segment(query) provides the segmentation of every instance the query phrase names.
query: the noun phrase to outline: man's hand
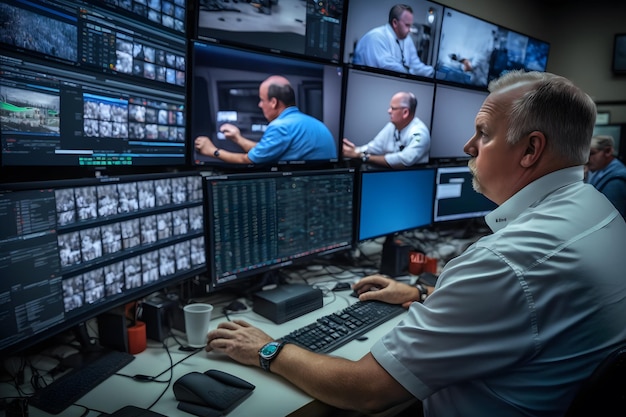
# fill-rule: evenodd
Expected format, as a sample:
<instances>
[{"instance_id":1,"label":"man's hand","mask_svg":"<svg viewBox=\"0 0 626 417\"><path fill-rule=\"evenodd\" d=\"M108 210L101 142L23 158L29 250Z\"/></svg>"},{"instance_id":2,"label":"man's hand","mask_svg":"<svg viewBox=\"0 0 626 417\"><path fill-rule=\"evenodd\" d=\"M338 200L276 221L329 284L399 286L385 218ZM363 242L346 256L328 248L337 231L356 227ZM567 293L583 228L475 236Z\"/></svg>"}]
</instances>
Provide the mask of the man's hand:
<instances>
[{"instance_id":1,"label":"man's hand","mask_svg":"<svg viewBox=\"0 0 626 417\"><path fill-rule=\"evenodd\" d=\"M346 138L343 138L342 155L345 157L354 158L358 158L360 157L359 153L356 152L356 145L350 141Z\"/></svg>"},{"instance_id":2,"label":"man's hand","mask_svg":"<svg viewBox=\"0 0 626 417\"><path fill-rule=\"evenodd\" d=\"M200 136L195 139L195 147L197 151L204 155L213 156L216 149L217 149L210 139L206 136Z\"/></svg>"},{"instance_id":3,"label":"man's hand","mask_svg":"<svg viewBox=\"0 0 626 417\"><path fill-rule=\"evenodd\" d=\"M258 352L265 344L273 340L271 337L259 329L242 320L235 320L233 321L220 323L216 329L209 332L207 336L207 345L205 349L207 352L214 351L223 352L231 358L238 362L248 365L260 366Z\"/></svg>"},{"instance_id":4,"label":"man's hand","mask_svg":"<svg viewBox=\"0 0 626 417\"><path fill-rule=\"evenodd\" d=\"M407 309L411 303L419 299L419 291L417 288L407 284L399 282L391 278L382 275L376 274L364 278L353 285L354 291L358 293L360 301L373 300L377 300L392 304L400 304Z\"/></svg>"},{"instance_id":5,"label":"man's hand","mask_svg":"<svg viewBox=\"0 0 626 417\"><path fill-rule=\"evenodd\" d=\"M237 126L234 125L229 123L225 123L220 126L220 132L228 139L232 141L237 142L240 135L241 135L240 130Z\"/></svg>"}]
</instances>

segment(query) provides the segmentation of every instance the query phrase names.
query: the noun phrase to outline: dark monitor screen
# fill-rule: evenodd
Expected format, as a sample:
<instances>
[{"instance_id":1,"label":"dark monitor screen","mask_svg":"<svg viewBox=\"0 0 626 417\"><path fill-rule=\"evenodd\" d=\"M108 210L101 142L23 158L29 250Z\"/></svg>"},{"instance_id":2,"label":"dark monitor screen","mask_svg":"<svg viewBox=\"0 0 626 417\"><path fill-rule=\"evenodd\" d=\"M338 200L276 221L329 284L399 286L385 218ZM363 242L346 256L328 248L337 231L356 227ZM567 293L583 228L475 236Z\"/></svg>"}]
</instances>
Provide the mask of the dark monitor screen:
<instances>
[{"instance_id":1,"label":"dark monitor screen","mask_svg":"<svg viewBox=\"0 0 626 417\"><path fill-rule=\"evenodd\" d=\"M355 51L357 44L369 30L382 31L382 26L387 26L389 31L388 18L391 8L399 2L392 0L383 0L374 2L350 2L348 9L346 23L344 54L344 62L362 66L372 67L404 74L409 74L431 78L432 76L423 71L416 71L405 68L410 62L400 43L391 45L389 49L380 45L384 52L390 54L383 59L378 54L378 60L373 61L374 51L369 58L364 55L355 58ZM409 4L413 12L413 24L408 35L415 47L416 55L422 63L430 67L430 73L436 62L436 54L438 47L443 10L443 6L426 0L416 0Z\"/></svg>"},{"instance_id":2,"label":"dark monitor screen","mask_svg":"<svg viewBox=\"0 0 626 417\"><path fill-rule=\"evenodd\" d=\"M0 318L0 350L4 353L24 349L53 335L125 303L139 299L157 290L206 271L202 177L198 174L149 174L93 179L28 182L0 185L0 288L2 311Z\"/></svg>"},{"instance_id":3,"label":"dark monitor screen","mask_svg":"<svg viewBox=\"0 0 626 417\"><path fill-rule=\"evenodd\" d=\"M474 135L475 127L475 118L489 92L460 87L438 84L436 88L432 123L430 157L437 160L453 160L469 158L463 149L467 141Z\"/></svg>"},{"instance_id":4,"label":"dark monitor screen","mask_svg":"<svg viewBox=\"0 0 626 417\"><path fill-rule=\"evenodd\" d=\"M507 71L515 69L545 71L549 52L549 43L533 38L447 7L444 10L436 69L436 79L448 81L460 84L486 87L489 81L500 76Z\"/></svg>"},{"instance_id":5,"label":"dark monitor screen","mask_svg":"<svg viewBox=\"0 0 626 417\"><path fill-rule=\"evenodd\" d=\"M498 206L483 195L474 190L472 184L472 175L467 166L459 166L457 167L438 167L436 174L436 190L434 202L434 222L439 222L483 217Z\"/></svg>"},{"instance_id":6,"label":"dark monitor screen","mask_svg":"<svg viewBox=\"0 0 626 417\"><path fill-rule=\"evenodd\" d=\"M243 136L254 141L260 140L268 124L259 105L259 86L268 76L276 74L285 76L294 88L296 96L296 105L301 111L322 121L330 131L336 142L337 152L338 148L342 94L342 68L334 64L325 64L218 45L194 42L192 46L192 71L190 107L191 111L190 123L191 141L200 135L208 136L218 148L234 152L243 152L242 148L224 137L218 128L224 123L234 123L240 130ZM194 148L193 161L195 165L227 166L219 159L201 154ZM275 161L279 163L299 163L307 161ZM337 157L319 162L337 162Z\"/></svg>"},{"instance_id":7,"label":"dark monitor screen","mask_svg":"<svg viewBox=\"0 0 626 417\"><path fill-rule=\"evenodd\" d=\"M427 226L432 224L435 168L430 168L413 169L389 171L387 170L379 170L361 171L359 180L358 231L358 240L362 241Z\"/></svg>"},{"instance_id":8,"label":"dark monitor screen","mask_svg":"<svg viewBox=\"0 0 626 417\"><path fill-rule=\"evenodd\" d=\"M267 0L240 2L200 0L197 15L197 39L228 43L245 47L253 47L261 50L296 55L338 63L341 58L341 46L344 6L344 0L309 1L291 0Z\"/></svg>"},{"instance_id":9,"label":"dark monitor screen","mask_svg":"<svg viewBox=\"0 0 626 417\"><path fill-rule=\"evenodd\" d=\"M164 3L159 2L161 11L148 7L145 16L112 6L59 0L41 1L21 1L0 5L0 9L10 22L0 28L0 42L5 43L0 60L0 93L3 116L0 122L3 172L32 172L31 167L105 168L182 166L186 163L185 134L185 111L186 43L183 28L173 22L170 29ZM184 7L168 2L174 14L184 15ZM30 27L39 27L39 31L32 31Z\"/></svg>"},{"instance_id":10,"label":"dark monitor screen","mask_svg":"<svg viewBox=\"0 0 626 417\"><path fill-rule=\"evenodd\" d=\"M391 99L394 94L401 91L413 92L418 100L416 115L430 129L433 110L433 99L435 87L432 82L412 80L350 68L347 74L345 105L344 115L343 136L358 146L364 145L372 140L383 127L390 122L389 108Z\"/></svg>"},{"instance_id":11,"label":"dark monitor screen","mask_svg":"<svg viewBox=\"0 0 626 417\"><path fill-rule=\"evenodd\" d=\"M353 241L354 169L331 169L311 171L242 173L219 176L205 177L207 199L207 255L210 262L210 280L212 289L239 284L244 280L251 280L266 272L338 251L350 249Z\"/></svg>"}]
</instances>

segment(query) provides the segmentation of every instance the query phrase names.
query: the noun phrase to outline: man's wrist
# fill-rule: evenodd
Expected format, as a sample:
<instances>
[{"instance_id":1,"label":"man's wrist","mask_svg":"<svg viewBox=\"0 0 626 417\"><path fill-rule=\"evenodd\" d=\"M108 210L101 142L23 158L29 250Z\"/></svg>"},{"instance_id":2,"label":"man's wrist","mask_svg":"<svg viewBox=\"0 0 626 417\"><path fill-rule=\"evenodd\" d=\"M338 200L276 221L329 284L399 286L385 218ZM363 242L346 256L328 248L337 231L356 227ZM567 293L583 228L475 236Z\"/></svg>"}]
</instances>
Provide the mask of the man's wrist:
<instances>
[{"instance_id":1,"label":"man's wrist","mask_svg":"<svg viewBox=\"0 0 626 417\"><path fill-rule=\"evenodd\" d=\"M421 302L421 303L425 301L428 297L429 296L428 291L424 285L420 283L418 283L414 286L418 289L419 293L419 296L417 301Z\"/></svg>"},{"instance_id":2,"label":"man's wrist","mask_svg":"<svg viewBox=\"0 0 626 417\"><path fill-rule=\"evenodd\" d=\"M361 152L360 155L360 159L364 162L368 162L370 158L370 154L366 152Z\"/></svg>"}]
</instances>

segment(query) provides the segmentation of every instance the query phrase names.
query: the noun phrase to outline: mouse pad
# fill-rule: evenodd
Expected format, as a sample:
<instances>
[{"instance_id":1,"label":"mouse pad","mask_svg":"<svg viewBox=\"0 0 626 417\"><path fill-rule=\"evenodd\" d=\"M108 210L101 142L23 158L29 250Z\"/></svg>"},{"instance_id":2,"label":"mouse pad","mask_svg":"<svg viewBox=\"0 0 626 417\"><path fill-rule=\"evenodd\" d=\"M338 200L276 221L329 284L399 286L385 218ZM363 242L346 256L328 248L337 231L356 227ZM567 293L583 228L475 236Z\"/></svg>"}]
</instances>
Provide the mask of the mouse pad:
<instances>
[{"instance_id":1,"label":"mouse pad","mask_svg":"<svg viewBox=\"0 0 626 417\"><path fill-rule=\"evenodd\" d=\"M217 370L209 370L203 373L193 371L181 377L173 384L173 391L176 398L179 402L178 408L192 414L203 417L218 417L227 414L252 393L255 388L253 384L233 375Z\"/></svg>"}]
</instances>

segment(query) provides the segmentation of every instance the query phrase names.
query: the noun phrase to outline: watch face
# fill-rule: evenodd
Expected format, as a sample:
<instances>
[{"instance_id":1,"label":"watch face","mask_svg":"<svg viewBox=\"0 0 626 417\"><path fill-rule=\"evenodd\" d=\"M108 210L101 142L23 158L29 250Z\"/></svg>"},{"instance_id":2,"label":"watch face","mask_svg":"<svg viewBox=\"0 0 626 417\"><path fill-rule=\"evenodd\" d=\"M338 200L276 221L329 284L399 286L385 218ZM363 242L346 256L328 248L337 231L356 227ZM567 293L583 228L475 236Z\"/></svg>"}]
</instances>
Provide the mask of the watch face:
<instances>
[{"instance_id":1,"label":"watch face","mask_svg":"<svg viewBox=\"0 0 626 417\"><path fill-rule=\"evenodd\" d=\"M273 354L275 354L278 348L279 344L279 343L275 342L271 342L263 347L260 352L261 355L267 358L271 358Z\"/></svg>"}]
</instances>

